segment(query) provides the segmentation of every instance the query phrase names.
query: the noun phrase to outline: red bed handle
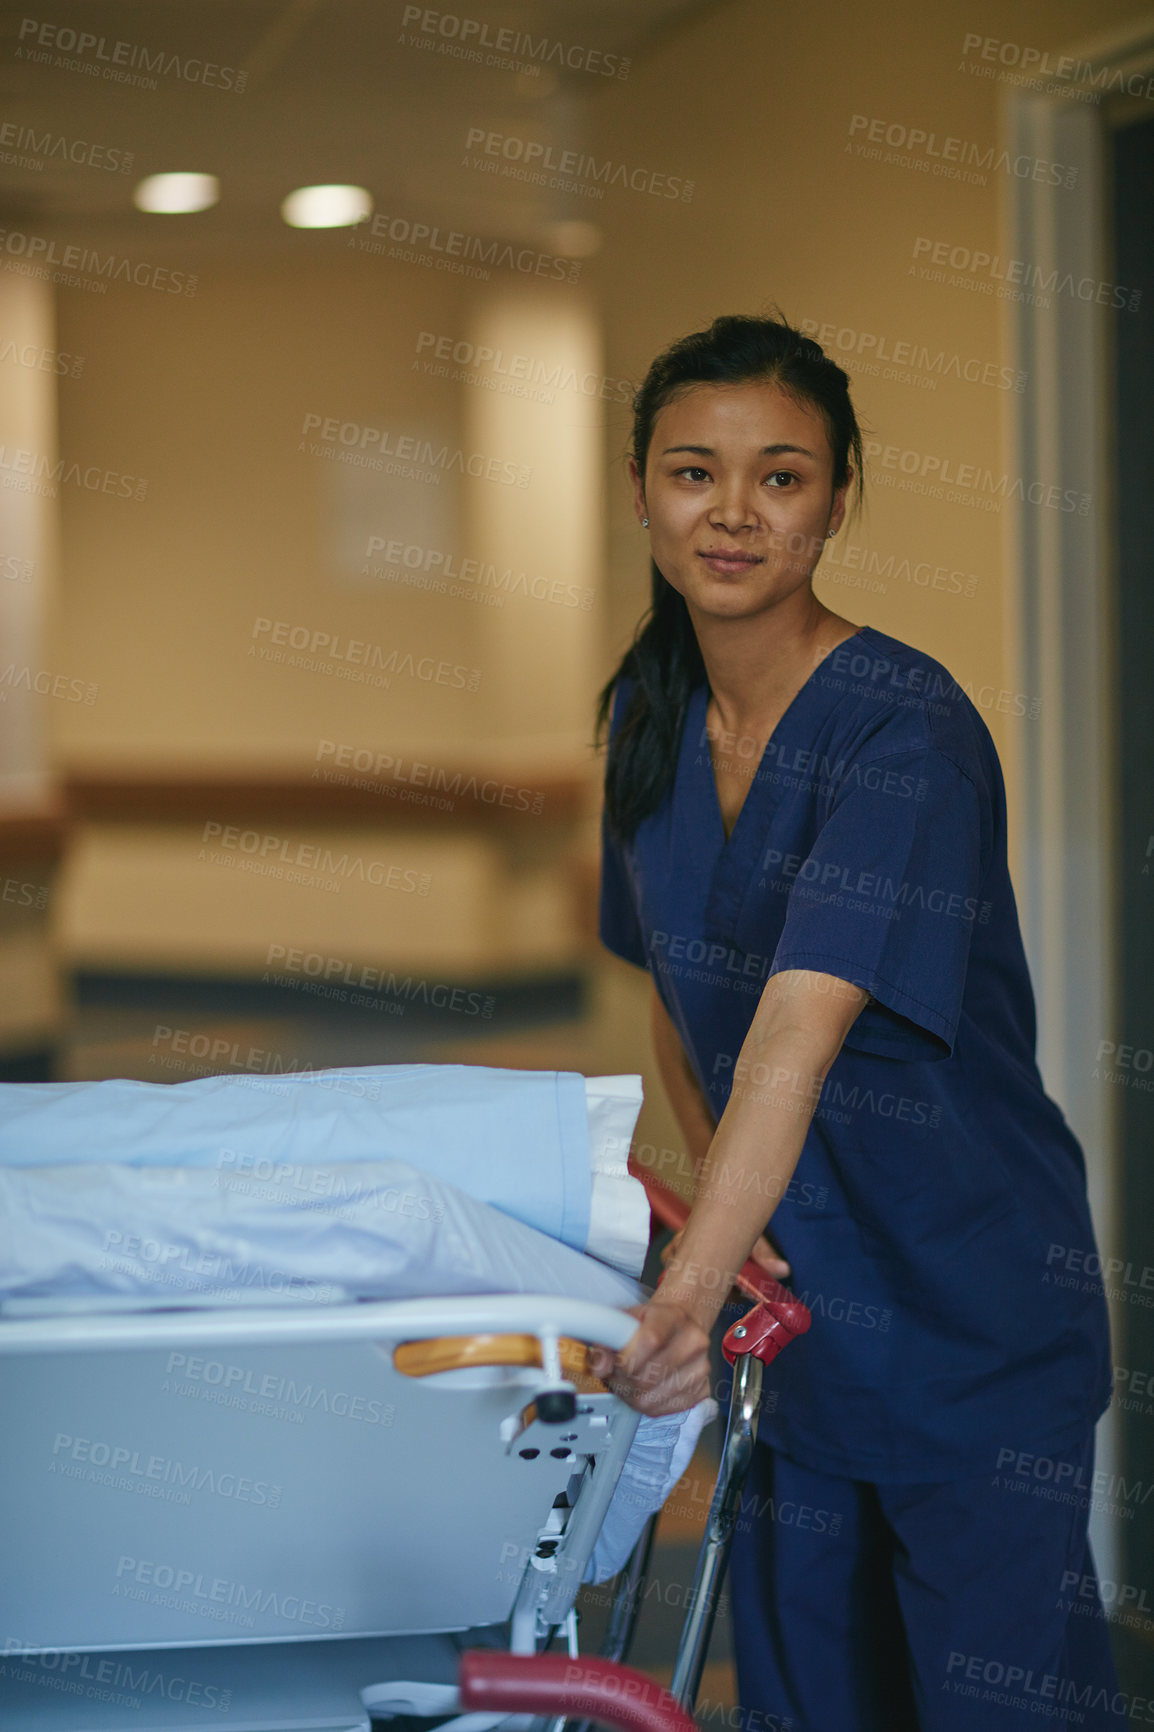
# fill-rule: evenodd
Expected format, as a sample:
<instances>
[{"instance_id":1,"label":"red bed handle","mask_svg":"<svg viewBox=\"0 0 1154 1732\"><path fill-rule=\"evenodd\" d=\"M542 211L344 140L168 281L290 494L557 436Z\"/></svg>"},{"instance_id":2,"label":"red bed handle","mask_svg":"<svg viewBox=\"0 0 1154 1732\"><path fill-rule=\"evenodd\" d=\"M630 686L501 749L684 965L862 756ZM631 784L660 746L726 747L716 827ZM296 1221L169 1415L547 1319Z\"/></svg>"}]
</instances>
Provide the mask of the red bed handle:
<instances>
[{"instance_id":1,"label":"red bed handle","mask_svg":"<svg viewBox=\"0 0 1154 1732\"><path fill-rule=\"evenodd\" d=\"M737 1355L750 1352L767 1364L796 1336L809 1330L812 1319L808 1308L787 1288L767 1274L750 1258L736 1277L735 1286L758 1304L726 1332L721 1345L724 1355L731 1365ZM645 1187L652 1211L661 1223L677 1232L684 1226L690 1212L689 1205L675 1192L648 1174L631 1169Z\"/></svg>"},{"instance_id":2,"label":"red bed handle","mask_svg":"<svg viewBox=\"0 0 1154 1732\"><path fill-rule=\"evenodd\" d=\"M788 1303L762 1302L753 1308L727 1331L722 1340L722 1353L731 1366L739 1355L752 1354L768 1365L793 1338L809 1330L812 1315L801 1301L792 1300Z\"/></svg>"},{"instance_id":3,"label":"red bed handle","mask_svg":"<svg viewBox=\"0 0 1154 1732\"><path fill-rule=\"evenodd\" d=\"M459 1701L464 1710L592 1719L625 1732L698 1732L695 1721L663 1687L639 1671L616 1662L592 1657L573 1659L561 1654L517 1656L496 1649L465 1651L459 1666Z\"/></svg>"}]
</instances>

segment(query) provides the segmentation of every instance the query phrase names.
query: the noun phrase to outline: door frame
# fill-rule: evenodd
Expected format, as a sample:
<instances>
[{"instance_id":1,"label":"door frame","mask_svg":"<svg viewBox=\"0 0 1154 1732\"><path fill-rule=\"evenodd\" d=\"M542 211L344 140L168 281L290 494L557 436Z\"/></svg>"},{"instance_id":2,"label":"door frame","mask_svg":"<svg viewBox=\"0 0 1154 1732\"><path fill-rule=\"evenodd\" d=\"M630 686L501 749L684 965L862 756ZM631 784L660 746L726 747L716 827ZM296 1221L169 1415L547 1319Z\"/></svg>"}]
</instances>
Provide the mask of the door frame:
<instances>
[{"instance_id":1,"label":"door frame","mask_svg":"<svg viewBox=\"0 0 1154 1732\"><path fill-rule=\"evenodd\" d=\"M1117 624L1113 473L1112 308L1068 291L1043 295L1046 305L1006 298L1003 316L1008 359L1027 375L1023 392L1008 394L1006 435L1012 474L1093 495L1087 515L1014 500L1005 518L1006 628L1009 661L1019 689L1039 701L1037 717L1019 722L1012 743L1019 796L1013 854L1023 934L1038 1003L1038 1060L1048 1092L1059 1102L1086 1153L1090 1200L1101 1254L1115 1255L1118 1239L1120 1150L1115 1102L1094 1072L1099 1043L1113 1037L1116 1022L1118 718L1115 705ZM1046 280L1113 285L1109 225L1111 132L1137 111L1154 115L1154 104L1111 92L1111 84L1154 74L1153 19L1063 51L1078 65L1081 82L1053 80L1041 90L1010 86L1003 99L1002 132L1010 153L1078 167L1073 187L1011 177L1000 236L1003 256L1037 268L1018 272L1023 293L1042 293ZM1101 1575L1118 1579L1120 1540L1117 1524L1091 1514L1091 1536ZM1115 1472L1118 1453L1117 1419L1110 1409L1098 1427L1098 1466Z\"/></svg>"}]
</instances>

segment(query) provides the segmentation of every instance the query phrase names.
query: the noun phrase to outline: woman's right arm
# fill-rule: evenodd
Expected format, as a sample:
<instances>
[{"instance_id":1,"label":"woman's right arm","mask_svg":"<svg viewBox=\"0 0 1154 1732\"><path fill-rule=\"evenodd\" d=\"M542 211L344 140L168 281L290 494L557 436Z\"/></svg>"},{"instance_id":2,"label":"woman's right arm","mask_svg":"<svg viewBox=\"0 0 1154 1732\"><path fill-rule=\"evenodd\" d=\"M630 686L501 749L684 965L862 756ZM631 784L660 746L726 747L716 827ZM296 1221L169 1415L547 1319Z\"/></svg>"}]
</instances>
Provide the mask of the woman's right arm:
<instances>
[{"instance_id":1,"label":"woman's right arm","mask_svg":"<svg viewBox=\"0 0 1154 1732\"><path fill-rule=\"evenodd\" d=\"M679 1035L653 982L651 989L651 1028L653 1048L664 1087L686 1147L691 1165L691 1203L696 1197L698 1180L717 1126L703 1091L690 1065ZM751 1255L761 1268L774 1279L785 1280L790 1274L789 1265L768 1238L762 1234L755 1244ZM681 1237L679 1232L663 1252L663 1263L676 1251Z\"/></svg>"}]
</instances>

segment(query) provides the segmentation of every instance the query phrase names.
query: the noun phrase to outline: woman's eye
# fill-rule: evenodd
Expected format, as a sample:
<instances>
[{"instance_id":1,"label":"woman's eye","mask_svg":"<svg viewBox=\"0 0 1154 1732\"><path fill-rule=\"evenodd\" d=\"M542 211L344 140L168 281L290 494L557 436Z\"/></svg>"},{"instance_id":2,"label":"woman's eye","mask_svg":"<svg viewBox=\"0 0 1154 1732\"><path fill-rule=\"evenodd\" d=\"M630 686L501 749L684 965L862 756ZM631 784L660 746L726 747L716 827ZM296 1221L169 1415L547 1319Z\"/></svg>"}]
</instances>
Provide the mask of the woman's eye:
<instances>
[{"instance_id":1,"label":"woman's eye","mask_svg":"<svg viewBox=\"0 0 1154 1732\"><path fill-rule=\"evenodd\" d=\"M795 478L791 471L774 471L766 478L776 485L783 485L788 486Z\"/></svg>"},{"instance_id":2,"label":"woman's eye","mask_svg":"<svg viewBox=\"0 0 1154 1732\"><path fill-rule=\"evenodd\" d=\"M699 466L689 466L677 471L679 475L691 480L695 480L708 479L708 472Z\"/></svg>"}]
</instances>

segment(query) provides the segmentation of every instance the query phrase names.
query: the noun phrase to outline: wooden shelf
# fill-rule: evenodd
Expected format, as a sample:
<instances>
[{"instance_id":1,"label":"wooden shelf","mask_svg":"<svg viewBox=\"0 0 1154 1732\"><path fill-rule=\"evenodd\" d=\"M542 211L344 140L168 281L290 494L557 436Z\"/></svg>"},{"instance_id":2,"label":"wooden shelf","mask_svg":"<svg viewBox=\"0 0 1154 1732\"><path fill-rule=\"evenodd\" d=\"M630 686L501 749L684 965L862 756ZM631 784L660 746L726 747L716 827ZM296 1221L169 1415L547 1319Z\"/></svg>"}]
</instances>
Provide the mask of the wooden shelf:
<instances>
[{"instance_id":1,"label":"wooden shelf","mask_svg":"<svg viewBox=\"0 0 1154 1732\"><path fill-rule=\"evenodd\" d=\"M579 774L518 777L515 773L453 770L432 766L423 785L384 776L371 778L350 772L344 782L305 775L247 777L72 774L65 778L67 805L72 818L104 822L247 822L255 819L315 823L447 828L508 825L573 820L586 811L590 784Z\"/></svg>"}]
</instances>

